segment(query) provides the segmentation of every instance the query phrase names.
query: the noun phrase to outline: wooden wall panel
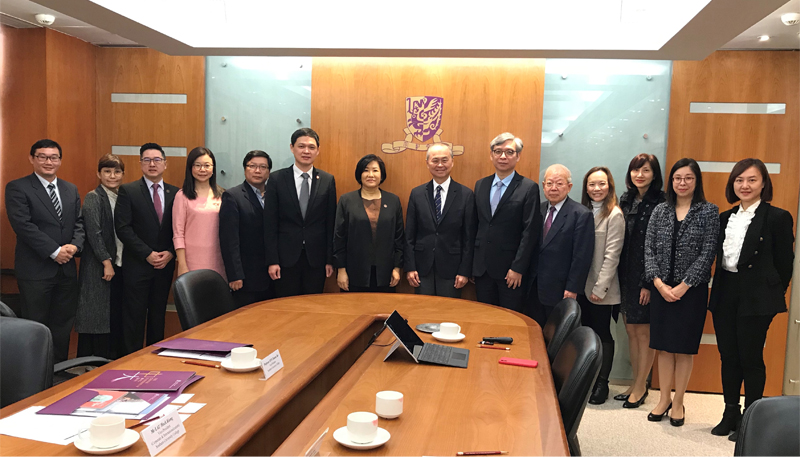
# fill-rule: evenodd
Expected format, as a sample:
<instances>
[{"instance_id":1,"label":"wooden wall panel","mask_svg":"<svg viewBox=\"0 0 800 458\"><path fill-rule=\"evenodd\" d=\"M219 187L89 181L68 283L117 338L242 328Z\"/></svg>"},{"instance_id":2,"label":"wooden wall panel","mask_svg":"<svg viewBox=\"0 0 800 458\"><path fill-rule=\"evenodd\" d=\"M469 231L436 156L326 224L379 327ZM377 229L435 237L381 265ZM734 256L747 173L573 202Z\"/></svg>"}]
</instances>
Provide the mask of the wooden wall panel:
<instances>
[{"instance_id":1,"label":"wooden wall panel","mask_svg":"<svg viewBox=\"0 0 800 458\"><path fill-rule=\"evenodd\" d=\"M151 49L107 48L97 48L97 141L99 152L103 154L111 152L112 145L130 146L141 145L147 142L155 142L165 147L184 147L189 151L194 147L204 145L205 137L205 62L203 57L193 56L188 57L170 56ZM132 93L187 94L187 104L149 104L111 103L111 93ZM179 186L184 182L185 158L168 157L168 166L164 176L166 182ZM137 180L142 176L137 156L124 157L126 168L125 182Z\"/></svg>"},{"instance_id":2,"label":"wooden wall panel","mask_svg":"<svg viewBox=\"0 0 800 458\"><path fill-rule=\"evenodd\" d=\"M537 181L539 170L544 82L544 61L531 59L501 59L493 60L469 59L319 58L314 58L312 69L312 104L311 125L320 135L320 156L316 165L336 176L338 195L357 189L354 173L356 162L365 154L374 153L383 158L387 168L387 178L382 188L399 196L405 209L411 189L431 179L425 163L425 152L409 150L394 154L381 153L381 144L404 140L406 121L406 97L421 96L444 97L441 140L464 147L464 154L456 157L452 175L455 180L471 188L479 178L495 173L490 160L489 142L498 134L509 131L523 139L525 146L516 171ZM399 291L408 293L411 289L403 279ZM329 281L327 290L336 290L335 282ZM470 290L464 297L474 296Z\"/></svg>"},{"instance_id":3,"label":"wooden wall panel","mask_svg":"<svg viewBox=\"0 0 800 458\"><path fill-rule=\"evenodd\" d=\"M772 204L791 212L796 222L800 184L800 64L800 53L792 51L718 51L702 61L677 61L673 67L666 171L681 157L691 157L700 161L736 161L749 157L756 157L766 162L781 163L781 174L770 176L776 190ZM774 320L770 328L764 353L767 370L766 396L781 395L786 346L787 314L780 314ZM689 113L690 102L786 103L786 115L705 114ZM694 391L721 392L719 355L715 346L703 345L696 360L689 389ZM721 211L731 208L723 195L728 173L703 173L704 189L707 199L719 206ZM710 313L706 321L706 333L714 333Z\"/></svg>"}]
</instances>

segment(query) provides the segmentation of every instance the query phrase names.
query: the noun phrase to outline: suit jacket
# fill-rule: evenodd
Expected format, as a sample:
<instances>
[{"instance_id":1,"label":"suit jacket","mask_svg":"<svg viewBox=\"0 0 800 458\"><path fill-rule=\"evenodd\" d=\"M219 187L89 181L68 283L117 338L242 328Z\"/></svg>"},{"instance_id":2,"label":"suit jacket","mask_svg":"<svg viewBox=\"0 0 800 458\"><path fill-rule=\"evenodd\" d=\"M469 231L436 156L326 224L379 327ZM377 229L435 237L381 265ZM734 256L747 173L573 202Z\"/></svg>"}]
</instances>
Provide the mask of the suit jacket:
<instances>
[{"instance_id":1,"label":"suit jacket","mask_svg":"<svg viewBox=\"0 0 800 458\"><path fill-rule=\"evenodd\" d=\"M604 305L615 305L621 303L620 285L618 275L618 267L625 236L625 220L622 210L616 205L607 217L600 219L594 216L594 244L593 257L586 281L584 293L588 299L593 294L603 299L598 302L591 302Z\"/></svg>"},{"instance_id":2,"label":"suit jacket","mask_svg":"<svg viewBox=\"0 0 800 458\"><path fill-rule=\"evenodd\" d=\"M263 291L268 289L270 280L265 256L264 237L264 212L258 199L251 186L245 182L224 192L219 214L219 236L221 249L227 277L229 282L244 280L242 291Z\"/></svg>"},{"instance_id":3,"label":"suit jacket","mask_svg":"<svg viewBox=\"0 0 800 458\"><path fill-rule=\"evenodd\" d=\"M392 270L403 265L404 237L402 208L399 198L395 195L386 191L382 191L380 215L377 222L376 239L373 247L371 226L363 203L360 189L342 195L337 206L334 242L334 259L336 268L346 268L351 285L369 287L373 249L376 268L377 286L388 286Z\"/></svg>"},{"instance_id":4,"label":"suit jacket","mask_svg":"<svg viewBox=\"0 0 800 458\"><path fill-rule=\"evenodd\" d=\"M119 190L117 203L115 209L115 224L117 236L124 245L123 256L123 268L132 275L154 275L156 270L145 259L153 252L170 251L174 254L172 219L172 211L174 198L179 188L164 182L164 209L161 223L159 223L150 191L143 178L136 181L122 185ZM171 277L174 271L175 258L160 271L168 272Z\"/></svg>"},{"instance_id":5,"label":"suit jacket","mask_svg":"<svg viewBox=\"0 0 800 458\"><path fill-rule=\"evenodd\" d=\"M473 191L451 179L442 214L442 219L437 224L434 197L434 189L432 181L414 188L410 195L407 210L405 233L406 238L405 261L406 272L416 271L422 276L429 274L435 262L438 276L452 280L457 275L468 277L472 275L473 254L476 226L474 196Z\"/></svg>"},{"instance_id":6,"label":"suit jacket","mask_svg":"<svg viewBox=\"0 0 800 458\"><path fill-rule=\"evenodd\" d=\"M593 254L595 238L592 212L587 208L567 197L541 244L539 254L538 295L541 303L548 306L553 306L563 299L564 291L579 293L584 291ZM542 202L541 212L543 219L548 207L548 202Z\"/></svg>"},{"instance_id":7,"label":"suit jacket","mask_svg":"<svg viewBox=\"0 0 800 458\"><path fill-rule=\"evenodd\" d=\"M85 237L80 197L76 186L61 179L56 180L62 208L62 219L59 218L47 191L34 173L10 182L6 186L5 201L8 218L16 235L15 260L15 275L20 280L42 280L52 278L57 275L59 264L50 258L51 254L64 244L74 244L78 249L78 255L83 248ZM76 263L74 258L63 265L65 276L77 277Z\"/></svg>"},{"instance_id":8,"label":"suit jacket","mask_svg":"<svg viewBox=\"0 0 800 458\"><path fill-rule=\"evenodd\" d=\"M500 201L493 216L491 212L490 195L494 174L477 181L475 187L475 203L478 226L476 235L473 268L473 276L480 276L487 272L492 279L504 279L509 269L523 275L530 272L533 278L536 272L536 263L532 256L537 250L541 232L541 216L539 210L539 185L516 172Z\"/></svg>"},{"instance_id":9,"label":"suit jacket","mask_svg":"<svg viewBox=\"0 0 800 458\"><path fill-rule=\"evenodd\" d=\"M266 185L265 196L264 226L266 258L267 265L295 266L304 247L310 265L316 267L333 263L333 248L332 244L336 211L336 190L334 177L328 173L314 167L311 182L310 195L305 220L301 213L294 176L293 166L272 173Z\"/></svg>"},{"instance_id":10,"label":"suit jacket","mask_svg":"<svg viewBox=\"0 0 800 458\"><path fill-rule=\"evenodd\" d=\"M794 256L793 247L794 238L792 217L790 213L782 209L772 206L767 202L761 201L746 233L737 267L737 280L742 286L738 290L743 296L739 304L738 314L742 316L767 315L786 311L785 294L792 276ZM723 244L725 239L725 231L731 215L738 212L739 205L720 215L721 227L717 250L716 272L711 292L709 307L712 311L727 304L721 303L722 289L731 287L722 281Z\"/></svg>"}]
</instances>

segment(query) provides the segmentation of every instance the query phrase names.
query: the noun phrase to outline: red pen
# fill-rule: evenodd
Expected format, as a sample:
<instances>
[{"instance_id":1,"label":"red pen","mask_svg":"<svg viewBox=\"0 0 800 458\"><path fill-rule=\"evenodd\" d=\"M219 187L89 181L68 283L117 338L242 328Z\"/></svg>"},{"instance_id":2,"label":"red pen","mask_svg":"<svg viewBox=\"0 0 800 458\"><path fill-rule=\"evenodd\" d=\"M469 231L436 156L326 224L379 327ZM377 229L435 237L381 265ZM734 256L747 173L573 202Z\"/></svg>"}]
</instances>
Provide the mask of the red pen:
<instances>
[{"instance_id":1,"label":"red pen","mask_svg":"<svg viewBox=\"0 0 800 458\"><path fill-rule=\"evenodd\" d=\"M478 345L479 348L490 349L501 350L506 351L510 350L510 347L496 347L492 346Z\"/></svg>"},{"instance_id":2,"label":"red pen","mask_svg":"<svg viewBox=\"0 0 800 458\"><path fill-rule=\"evenodd\" d=\"M469 451L467 452L457 452L457 456L468 456L489 455L497 455L508 454L508 452L506 451Z\"/></svg>"}]
</instances>

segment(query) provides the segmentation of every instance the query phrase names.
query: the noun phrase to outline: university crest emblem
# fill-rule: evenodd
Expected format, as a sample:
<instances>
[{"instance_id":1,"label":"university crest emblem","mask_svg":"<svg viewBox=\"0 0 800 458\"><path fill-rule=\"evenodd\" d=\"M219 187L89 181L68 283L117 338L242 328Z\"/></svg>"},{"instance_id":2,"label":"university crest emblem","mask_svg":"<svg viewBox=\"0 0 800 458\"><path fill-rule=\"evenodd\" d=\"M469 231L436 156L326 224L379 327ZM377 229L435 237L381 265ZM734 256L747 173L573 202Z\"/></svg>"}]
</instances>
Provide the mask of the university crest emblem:
<instances>
[{"instance_id":1,"label":"university crest emblem","mask_svg":"<svg viewBox=\"0 0 800 458\"><path fill-rule=\"evenodd\" d=\"M381 148L384 153L390 154L399 153L408 149L419 151L427 151L429 144L422 144L431 139L437 143L442 142L440 137L442 131L441 126L443 111L443 98L431 96L406 97L406 126L404 130L406 136L404 140L390 143L384 143ZM448 142L443 142L449 144L454 155L461 155L464 151L463 146L455 146ZM420 142L415 144L414 139Z\"/></svg>"}]
</instances>

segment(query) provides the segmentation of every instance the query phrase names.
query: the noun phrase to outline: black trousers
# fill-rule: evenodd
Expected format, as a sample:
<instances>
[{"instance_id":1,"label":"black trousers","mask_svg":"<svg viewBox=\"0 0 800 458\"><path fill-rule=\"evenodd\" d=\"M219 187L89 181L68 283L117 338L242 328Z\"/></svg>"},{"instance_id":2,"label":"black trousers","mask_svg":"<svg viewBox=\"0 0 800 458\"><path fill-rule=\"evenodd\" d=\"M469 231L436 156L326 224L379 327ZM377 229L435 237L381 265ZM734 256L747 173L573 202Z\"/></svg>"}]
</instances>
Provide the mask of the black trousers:
<instances>
[{"instance_id":1,"label":"black trousers","mask_svg":"<svg viewBox=\"0 0 800 458\"><path fill-rule=\"evenodd\" d=\"M455 277L451 278L445 278L436 274L436 266L435 262L430 271L427 275L419 277L420 281L420 286L415 288L416 294L456 298L461 298L461 290L455 288Z\"/></svg>"},{"instance_id":2,"label":"black trousers","mask_svg":"<svg viewBox=\"0 0 800 458\"><path fill-rule=\"evenodd\" d=\"M524 289L522 285L514 289L509 288L505 279L495 279L486 274L475 278L475 283L476 295L478 302L485 303L502 307L518 312L522 312L522 301Z\"/></svg>"},{"instance_id":3,"label":"black trousers","mask_svg":"<svg viewBox=\"0 0 800 458\"><path fill-rule=\"evenodd\" d=\"M125 354L123 335L124 291L123 282L122 267L114 266L115 274L110 283L110 332L102 334L79 333L78 337L77 356L99 356L111 359L119 358Z\"/></svg>"},{"instance_id":4,"label":"black trousers","mask_svg":"<svg viewBox=\"0 0 800 458\"><path fill-rule=\"evenodd\" d=\"M164 269L156 270L150 275L144 275L131 269L125 270L124 277L124 287L125 303L123 317L123 334L125 351L126 355L143 348L143 340L148 346L164 339L164 335L166 306L171 288L174 271L174 262L170 262Z\"/></svg>"},{"instance_id":5,"label":"black trousers","mask_svg":"<svg viewBox=\"0 0 800 458\"><path fill-rule=\"evenodd\" d=\"M65 276L63 267L59 266L56 276L45 280L24 280L18 279L21 303L21 318L32 320L43 324L49 328L52 335L54 350L54 362L66 361L69 355L70 335L74 322L77 310L79 289L76 277Z\"/></svg>"},{"instance_id":6,"label":"black trousers","mask_svg":"<svg viewBox=\"0 0 800 458\"><path fill-rule=\"evenodd\" d=\"M239 290L232 293L235 305L238 308L254 303L276 298L271 284L269 289L261 291L247 291Z\"/></svg>"},{"instance_id":7,"label":"black trousers","mask_svg":"<svg viewBox=\"0 0 800 458\"><path fill-rule=\"evenodd\" d=\"M603 343L614 343L610 328L611 318L614 305L599 305L592 303L584 294L578 294L577 299L581 309L581 325L590 327L600 338Z\"/></svg>"},{"instance_id":8,"label":"black trousers","mask_svg":"<svg viewBox=\"0 0 800 458\"><path fill-rule=\"evenodd\" d=\"M358 286L351 284L349 286L349 292L373 292L390 293L394 293L397 287L383 286L377 286L377 279L376 266L371 266L371 271L369 283L369 286Z\"/></svg>"},{"instance_id":9,"label":"black trousers","mask_svg":"<svg viewBox=\"0 0 800 458\"><path fill-rule=\"evenodd\" d=\"M726 404L739 404L741 388L744 381L745 399L745 407L749 407L755 401L762 398L766 379L766 369L763 357L763 350L769 326L775 315L739 316L738 311L740 303L739 287L747 287L736 282L736 273L723 272L726 277L725 285L731 285L723 291L720 304L716 308L712 315L721 361L721 373L724 399Z\"/></svg>"},{"instance_id":10,"label":"black trousers","mask_svg":"<svg viewBox=\"0 0 800 458\"><path fill-rule=\"evenodd\" d=\"M287 266L281 265L281 278L274 282L277 297L285 297L309 294L318 294L323 293L326 275L325 265L314 267L309 264L305 249L302 249L298 262L292 266Z\"/></svg>"}]
</instances>

